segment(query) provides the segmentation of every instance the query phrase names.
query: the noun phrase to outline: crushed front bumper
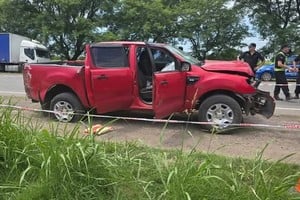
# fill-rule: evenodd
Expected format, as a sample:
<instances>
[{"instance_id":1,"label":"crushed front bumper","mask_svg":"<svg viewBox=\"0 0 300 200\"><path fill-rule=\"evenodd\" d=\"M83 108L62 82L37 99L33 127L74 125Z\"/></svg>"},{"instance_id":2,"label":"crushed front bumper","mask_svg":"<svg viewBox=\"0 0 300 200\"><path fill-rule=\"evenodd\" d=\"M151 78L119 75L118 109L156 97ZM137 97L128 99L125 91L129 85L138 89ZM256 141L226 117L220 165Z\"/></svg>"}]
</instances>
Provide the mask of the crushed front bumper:
<instances>
[{"instance_id":1,"label":"crushed front bumper","mask_svg":"<svg viewBox=\"0 0 300 200\"><path fill-rule=\"evenodd\" d=\"M260 114L266 117L267 118L271 118L269 117L273 116L275 109L275 102L273 98L274 97L271 97L269 92L262 91L257 89L257 92L253 95L245 97L246 101L245 102L245 112L247 116L250 112L251 115Z\"/></svg>"}]
</instances>

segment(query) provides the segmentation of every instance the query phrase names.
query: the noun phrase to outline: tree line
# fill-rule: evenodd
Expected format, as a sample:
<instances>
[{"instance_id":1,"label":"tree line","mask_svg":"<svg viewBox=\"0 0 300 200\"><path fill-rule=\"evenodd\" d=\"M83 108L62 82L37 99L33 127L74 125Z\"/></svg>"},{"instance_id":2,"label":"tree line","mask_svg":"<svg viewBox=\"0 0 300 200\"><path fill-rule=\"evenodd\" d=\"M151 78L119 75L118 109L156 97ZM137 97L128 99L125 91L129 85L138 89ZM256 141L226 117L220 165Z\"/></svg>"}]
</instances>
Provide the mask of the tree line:
<instances>
[{"instance_id":1,"label":"tree line","mask_svg":"<svg viewBox=\"0 0 300 200\"><path fill-rule=\"evenodd\" d=\"M174 45L190 43L193 53L197 57L206 57L212 59L225 59L230 60L235 58L241 48L246 45L242 41L253 34L248 20L252 23L253 27L268 43L262 50L266 53L271 53L277 50L281 43L288 43L299 49L300 27L299 23L300 9L300 0L238 0L234 1L230 0L100 0L0 0L0 31L19 34L42 41L50 50L54 54L64 59L75 60L82 54L86 43L114 40L132 40L158 42L166 42Z\"/></svg>"}]
</instances>

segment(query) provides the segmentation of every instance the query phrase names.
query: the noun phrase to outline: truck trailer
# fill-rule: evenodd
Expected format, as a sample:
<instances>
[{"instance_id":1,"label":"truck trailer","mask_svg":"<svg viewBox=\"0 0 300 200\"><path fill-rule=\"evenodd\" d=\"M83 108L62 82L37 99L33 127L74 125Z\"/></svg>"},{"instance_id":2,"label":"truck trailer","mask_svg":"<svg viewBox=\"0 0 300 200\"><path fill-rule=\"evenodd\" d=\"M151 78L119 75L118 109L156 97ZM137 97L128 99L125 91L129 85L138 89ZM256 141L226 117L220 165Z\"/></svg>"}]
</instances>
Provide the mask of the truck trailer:
<instances>
[{"instance_id":1,"label":"truck trailer","mask_svg":"<svg viewBox=\"0 0 300 200\"><path fill-rule=\"evenodd\" d=\"M47 48L39 42L35 40L31 40L30 38L15 34L11 33L0 33L0 72L9 71L16 71L21 72L23 68L23 63L34 63L49 62L50 60L49 52Z\"/></svg>"}]
</instances>

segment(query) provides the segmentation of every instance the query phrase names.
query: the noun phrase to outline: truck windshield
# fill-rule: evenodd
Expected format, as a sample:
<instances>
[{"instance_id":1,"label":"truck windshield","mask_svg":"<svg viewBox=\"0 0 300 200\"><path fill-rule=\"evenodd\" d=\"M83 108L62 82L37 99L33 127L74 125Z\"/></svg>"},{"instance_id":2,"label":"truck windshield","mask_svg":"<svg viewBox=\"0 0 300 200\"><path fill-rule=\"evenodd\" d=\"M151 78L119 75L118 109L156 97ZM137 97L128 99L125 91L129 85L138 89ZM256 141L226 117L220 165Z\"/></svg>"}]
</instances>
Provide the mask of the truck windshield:
<instances>
[{"instance_id":1,"label":"truck windshield","mask_svg":"<svg viewBox=\"0 0 300 200\"><path fill-rule=\"evenodd\" d=\"M200 61L189 54L182 51L172 46L168 45L165 47L174 54L176 54L182 57L183 59L184 57L184 60L194 65L198 65L200 66L204 63Z\"/></svg>"},{"instance_id":2,"label":"truck windshield","mask_svg":"<svg viewBox=\"0 0 300 200\"><path fill-rule=\"evenodd\" d=\"M44 49L37 48L36 51L36 53L37 57L44 58L50 58L50 56L49 51L48 51Z\"/></svg>"}]
</instances>

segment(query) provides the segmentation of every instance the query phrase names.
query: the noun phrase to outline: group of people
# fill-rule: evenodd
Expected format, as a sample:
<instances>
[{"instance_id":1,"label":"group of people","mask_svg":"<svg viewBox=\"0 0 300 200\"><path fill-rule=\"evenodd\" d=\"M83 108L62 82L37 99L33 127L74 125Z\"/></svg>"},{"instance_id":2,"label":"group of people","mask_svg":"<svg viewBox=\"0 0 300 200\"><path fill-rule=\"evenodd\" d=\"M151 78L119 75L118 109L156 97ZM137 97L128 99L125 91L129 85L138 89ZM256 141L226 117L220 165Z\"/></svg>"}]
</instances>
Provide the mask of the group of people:
<instances>
[{"instance_id":1,"label":"group of people","mask_svg":"<svg viewBox=\"0 0 300 200\"><path fill-rule=\"evenodd\" d=\"M276 84L274 90L274 99L277 100L283 100L283 99L279 97L280 90L281 88L286 98L286 100L295 99L299 99L300 89L300 71L297 67L296 65L300 63L300 55L299 55L295 58L293 62L293 66L291 67L286 64L287 62L287 57L291 50L289 46L290 45L286 44L282 45L280 50L276 56L275 59L275 76ZM265 62L265 58L257 51L256 50L256 45L255 43L251 43L248 47L249 47L249 51L243 52L238 58L238 60L241 60L248 63L255 74L256 70L260 68ZM298 72L296 83L295 96L291 96L289 91L288 84L285 73L286 68L287 69L292 72Z\"/></svg>"}]
</instances>

